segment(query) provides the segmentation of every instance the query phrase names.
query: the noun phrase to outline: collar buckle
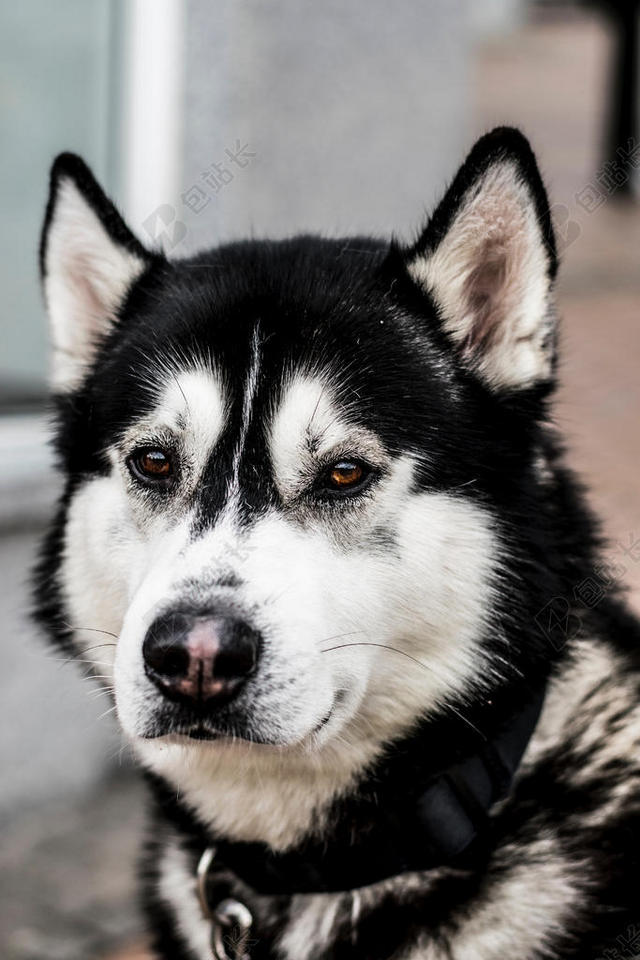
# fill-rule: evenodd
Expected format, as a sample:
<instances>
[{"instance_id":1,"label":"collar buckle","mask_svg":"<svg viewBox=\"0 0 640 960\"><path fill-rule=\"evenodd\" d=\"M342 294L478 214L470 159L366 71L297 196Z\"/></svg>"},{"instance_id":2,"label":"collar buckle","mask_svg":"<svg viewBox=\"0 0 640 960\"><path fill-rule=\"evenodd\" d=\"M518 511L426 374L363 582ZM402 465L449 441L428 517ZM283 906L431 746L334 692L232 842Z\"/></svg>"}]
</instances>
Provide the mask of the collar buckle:
<instances>
[{"instance_id":1,"label":"collar buckle","mask_svg":"<svg viewBox=\"0 0 640 960\"><path fill-rule=\"evenodd\" d=\"M203 917L211 923L211 947L213 960L251 960L248 951L250 934L253 923L253 917L247 906L234 898L227 898L221 901L212 909L208 901L206 889L208 874L216 855L216 847L208 847L201 856L197 869L197 891Z\"/></svg>"}]
</instances>

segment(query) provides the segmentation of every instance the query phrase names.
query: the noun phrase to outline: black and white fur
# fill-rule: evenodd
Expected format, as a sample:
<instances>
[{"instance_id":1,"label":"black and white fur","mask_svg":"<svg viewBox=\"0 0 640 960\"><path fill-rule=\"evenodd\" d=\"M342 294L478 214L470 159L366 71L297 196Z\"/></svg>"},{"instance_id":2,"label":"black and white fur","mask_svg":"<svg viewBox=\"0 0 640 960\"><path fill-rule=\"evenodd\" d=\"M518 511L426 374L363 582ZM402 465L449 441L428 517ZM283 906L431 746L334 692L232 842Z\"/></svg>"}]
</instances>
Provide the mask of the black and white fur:
<instances>
[{"instance_id":1,"label":"black and white fur","mask_svg":"<svg viewBox=\"0 0 640 960\"><path fill-rule=\"evenodd\" d=\"M58 456L67 484L35 577L38 613L55 641L83 662L112 690L121 726L150 777L152 822L143 875L148 920L158 958L209 960L209 929L195 897L197 857L215 839L261 841L276 851L302 849L311 836L332 844L356 798L397 796L464 747L471 730L492 731L544 677L548 685L543 712L509 797L493 810L490 848L474 868L438 867L337 894L259 897L229 873L220 876L220 895L244 898L257 917L250 956L283 960L519 960L602 957L639 923L640 738L638 628L611 585L597 606L585 604L575 587L593 574L601 549L576 483L566 471L548 414L556 368L555 248L546 195L528 142L515 130L497 129L477 142L417 242L410 247L363 238L329 240L311 236L231 244L172 262L135 240L80 158L63 154L54 164L41 250L43 286L52 330ZM259 667L238 698L209 719L213 740L193 739L193 719L164 699L142 669L142 640L156 614L186 602L213 610L220 602L243 612L263 637ZM171 449L180 479L168 493L143 489L131 475L127 458L143 443ZM316 483L325 466L340 457L357 458L371 467L370 485L353 497L327 497ZM566 612L564 633L543 628L550 601Z\"/></svg>"}]
</instances>

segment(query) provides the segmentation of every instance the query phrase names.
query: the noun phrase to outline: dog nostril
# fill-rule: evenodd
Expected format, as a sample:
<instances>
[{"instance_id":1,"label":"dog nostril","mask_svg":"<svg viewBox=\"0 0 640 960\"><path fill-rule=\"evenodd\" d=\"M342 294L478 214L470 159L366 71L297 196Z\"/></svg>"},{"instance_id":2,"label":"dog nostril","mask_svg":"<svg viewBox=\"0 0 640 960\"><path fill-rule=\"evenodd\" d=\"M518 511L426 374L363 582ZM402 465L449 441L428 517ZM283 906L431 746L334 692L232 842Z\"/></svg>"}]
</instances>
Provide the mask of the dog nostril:
<instances>
[{"instance_id":1,"label":"dog nostril","mask_svg":"<svg viewBox=\"0 0 640 960\"><path fill-rule=\"evenodd\" d=\"M214 666L215 676L220 679L238 679L248 676L254 668L257 657L257 649L251 642L236 649L221 650L216 657Z\"/></svg>"},{"instance_id":2,"label":"dog nostril","mask_svg":"<svg viewBox=\"0 0 640 960\"><path fill-rule=\"evenodd\" d=\"M187 674L189 667L189 654L186 647L164 642L157 642L152 633L145 641L143 648L143 657L147 666L157 674L168 679L179 677Z\"/></svg>"},{"instance_id":3,"label":"dog nostril","mask_svg":"<svg viewBox=\"0 0 640 960\"><path fill-rule=\"evenodd\" d=\"M170 648L166 653L162 659L160 672L167 677L176 677L185 675L188 671L189 667L189 656L186 649L178 648Z\"/></svg>"},{"instance_id":4,"label":"dog nostril","mask_svg":"<svg viewBox=\"0 0 640 960\"><path fill-rule=\"evenodd\" d=\"M144 640L142 653L145 667L157 677L170 681L186 676L189 670L190 659L186 641L188 633L192 623L192 618L176 613L159 618L151 625Z\"/></svg>"},{"instance_id":5,"label":"dog nostril","mask_svg":"<svg viewBox=\"0 0 640 960\"><path fill-rule=\"evenodd\" d=\"M213 665L213 673L216 679L229 682L245 680L253 671L257 662L260 646L260 635L245 622L231 618L218 618L216 622L216 630L220 641Z\"/></svg>"}]
</instances>

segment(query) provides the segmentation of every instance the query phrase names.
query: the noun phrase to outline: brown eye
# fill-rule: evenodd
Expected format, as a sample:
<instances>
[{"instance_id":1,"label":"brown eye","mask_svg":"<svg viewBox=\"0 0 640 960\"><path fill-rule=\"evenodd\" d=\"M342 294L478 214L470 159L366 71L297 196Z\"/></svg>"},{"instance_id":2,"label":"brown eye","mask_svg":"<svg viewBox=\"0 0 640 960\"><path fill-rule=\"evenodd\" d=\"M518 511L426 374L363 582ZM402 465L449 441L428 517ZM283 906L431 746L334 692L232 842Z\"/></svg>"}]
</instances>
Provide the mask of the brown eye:
<instances>
[{"instance_id":1,"label":"brown eye","mask_svg":"<svg viewBox=\"0 0 640 960\"><path fill-rule=\"evenodd\" d=\"M138 479L149 482L160 481L167 481L173 474L172 462L168 454L160 448L144 448L134 453L128 463L133 473Z\"/></svg>"},{"instance_id":2,"label":"brown eye","mask_svg":"<svg viewBox=\"0 0 640 960\"><path fill-rule=\"evenodd\" d=\"M336 492L342 492L353 491L362 487L369 474L368 468L362 463L355 461L343 460L334 464L330 469L327 476L327 488Z\"/></svg>"}]
</instances>

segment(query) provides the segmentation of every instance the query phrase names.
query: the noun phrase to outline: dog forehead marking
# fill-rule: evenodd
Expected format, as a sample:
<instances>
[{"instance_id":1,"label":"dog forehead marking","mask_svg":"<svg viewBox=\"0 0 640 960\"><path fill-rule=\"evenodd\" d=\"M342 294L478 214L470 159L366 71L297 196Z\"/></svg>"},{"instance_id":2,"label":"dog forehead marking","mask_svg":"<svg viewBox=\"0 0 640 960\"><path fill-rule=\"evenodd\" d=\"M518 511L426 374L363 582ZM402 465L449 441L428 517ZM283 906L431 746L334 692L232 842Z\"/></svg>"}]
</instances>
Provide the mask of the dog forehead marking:
<instances>
[{"instance_id":1,"label":"dog forehead marking","mask_svg":"<svg viewBox=\"0 0 640 960\"><path fill-rule=\"evenodd\" d=\"M254 403L260 379L261 352L260 333L259 326L255 326L251 341L249 366L244 386L242 405L242 416L239 436L234 451L232 463L232 469L229 488L232 496L238 496L240 484L239 476L240 465L253 415Z\"/></svg>"},{"instance_id":2,"label":"dog forehead marking","mask_svg":"<svg viewBox=\"0 0 640 960\"><path fill-rule=\"evenodd\" d=\"M284 389L281 402L274 418L271 430L271 448L274 464L285 472L292 462L297 458L300 445L303 441L313 449L342 435L334 403L328 387L319 377L307 376L298 373Z\"/></svg>"},{"instance_id":3,"label":"dog forehead marking","mask_svg":"<svg viewBox=\"0 0 640 960\"><path fill-rule=\"evenodd\" d=\"M152 443L154 435L162 442L161 437L168 432L178 438L181 446L191 459L197 476L201 475L211 454L223 431L227 420L228 406L222 376L212 367L198 364L190 368L176 369L175 365L169 361L158 369L149 369L143 373L143 380L155 393L155 402L151 410L131 426L124 438L122 446L125 452L138 445ZM111 454L113 460L117 461L122 452L113 447Z\"/></svg>"},{"instance_id":4,"label":"dog forehead marking","mask_svg":"<svg viewBox=\"0 0 640 960\"><path fill-rule=\"evenodd\" d=\"M269 446L274 475L283 493L293 492L306 468L312 471L314 463L331 453L341 456L358 454L375 462L385 459L381 444L375 434L349 421L348 411L337 401L334 390L327 380L318 375L297 373L284 387L280 401L269 430Z\"/></svg>"},{"instance_id":5,"label":"dog forehead marking","mask_svg":"<svg viewBox=\"0 0 640 960\"><path fill-rule=\"evenodd\" d=\"M174 372L162 395L156 410L156 415L167 425L178 431L188 427L198 440L208 441L209 449L218 438L224 426L226 418L226 402L221 379L215 371L201 366L193 369Z\"/></svg>"}]
</instances>

